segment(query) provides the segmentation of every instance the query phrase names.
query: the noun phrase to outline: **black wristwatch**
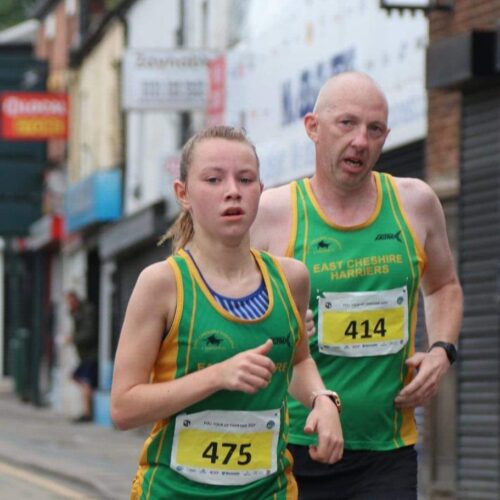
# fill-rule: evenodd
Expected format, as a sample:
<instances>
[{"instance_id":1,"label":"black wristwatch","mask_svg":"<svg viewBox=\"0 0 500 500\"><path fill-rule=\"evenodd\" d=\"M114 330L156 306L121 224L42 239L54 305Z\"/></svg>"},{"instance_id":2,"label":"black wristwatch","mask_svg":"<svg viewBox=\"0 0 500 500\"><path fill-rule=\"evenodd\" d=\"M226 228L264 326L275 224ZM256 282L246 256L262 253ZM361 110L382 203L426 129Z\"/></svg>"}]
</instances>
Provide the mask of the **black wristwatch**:
<instances>
[{"instance_id":1,"label":"black wristwatch","mask_svg":"<svg viewBox=\"0 0 500 500\"><path fill-rule=\"evenodd\" d=\"M432 344L428 350L428 352L437 347L442 347L445 351L450 364L451 365L456 361L457 355L457 350L454 344L442 341L437 341Z\"/></svg>"}]
</instances>

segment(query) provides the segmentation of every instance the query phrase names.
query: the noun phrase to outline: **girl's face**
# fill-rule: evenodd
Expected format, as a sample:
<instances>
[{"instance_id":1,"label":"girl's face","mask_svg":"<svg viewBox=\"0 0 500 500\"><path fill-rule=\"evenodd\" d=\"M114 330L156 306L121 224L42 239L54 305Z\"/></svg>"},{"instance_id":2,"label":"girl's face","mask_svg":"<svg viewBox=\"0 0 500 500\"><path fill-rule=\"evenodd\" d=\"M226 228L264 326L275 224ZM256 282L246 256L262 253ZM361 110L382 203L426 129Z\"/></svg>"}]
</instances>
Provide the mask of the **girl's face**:
<instances>
[{"instance_id":1,"label":"girl's face","mask_svg":"<svg viewBox=\"0 0 500 500\"><path fill-rule=\"evenodd\" d=\"M239 243L243 237L247 236L248 231L256 216L262 187L259 176L256 157L251 147L243 142L218 138L209 138L201 141L194 146L191 163L188 167L186 183L175 181L174 187L177 197L183 208L191 213L196 234L204 234L210 237Z\"/></svg>"}]
</instances>

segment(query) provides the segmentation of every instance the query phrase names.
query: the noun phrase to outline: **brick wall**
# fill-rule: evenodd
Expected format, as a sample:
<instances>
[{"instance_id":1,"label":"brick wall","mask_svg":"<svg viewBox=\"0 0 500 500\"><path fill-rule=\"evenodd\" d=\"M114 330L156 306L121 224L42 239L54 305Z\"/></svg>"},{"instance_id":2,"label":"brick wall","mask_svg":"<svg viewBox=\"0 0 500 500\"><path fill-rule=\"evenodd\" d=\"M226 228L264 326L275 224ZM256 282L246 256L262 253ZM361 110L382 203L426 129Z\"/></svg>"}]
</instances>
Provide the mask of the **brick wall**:
<instances>
[{"instance_id":1,"label":"brick wall","mask_svg":"<svg viewBox=\"0 0 500 500\"><path fill-rule=\"evenodd\" d=\"M461 92L457 91L431 90L428 94L428 136L426 154L426 177L428 181L438 193L441 198L458 195L459 184L460 134ZM455 0L453 12L432 12L429 17L429 44L436 42L444 38L469 31L473 29L495 29L500 17L500 0Z\"/></svg>"},{"instance_id":2,"label":"brick wall","mask_svg":"<svg viewBox=\"0 0 500 500\"><path fill-rule=\"evenodd\" d=\"M37 35L37 41L35 47L35 53L38 58L47 60L49 67L49 73L47 83L47 90L54 92L66 92L68 84L68 68L69 50L74 39L78 32L78 19L76 15L68 15L66 11L66 2L60 1L48 15L43 19ZM66 140L50 140L48 143L47 155L50 162L54 164L63 164L66 157ZM48 17L52 17L54 25L53 33L49 37L46 30Z\"/></svg>"}]
</instances>

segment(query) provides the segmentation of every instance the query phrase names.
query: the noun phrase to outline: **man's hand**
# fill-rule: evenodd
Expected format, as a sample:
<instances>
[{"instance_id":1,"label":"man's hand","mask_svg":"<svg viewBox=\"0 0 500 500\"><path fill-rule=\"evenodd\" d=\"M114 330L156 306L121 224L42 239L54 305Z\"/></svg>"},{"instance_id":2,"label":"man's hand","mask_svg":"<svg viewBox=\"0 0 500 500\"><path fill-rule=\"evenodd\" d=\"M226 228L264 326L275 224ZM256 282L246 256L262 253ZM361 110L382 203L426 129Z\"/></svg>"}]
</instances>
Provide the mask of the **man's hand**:
<instances>
[{"instance_id":1,"label":"man's hand","mask_svg":"<svg viewBox=\"0 0 500 500\"><path fill-rule=\"evenodd\" d=\"M338 410L334 403L327 396L320 396L315 399L314 407L309 414L303 431L307 434L317 433L318 439L318 446L309 446L309 453L312 459L320 462L332 464L342 459L344 442Z\"/></svg>"},{"instance_id":2,"label":"man's hand","mask_svg":"<svg viewBox=\"0 0 500 500\"><path fill-rule=\"evenodd\" d=\"M424 405L438 392L439 384L441 380L448 370L450 366L446 353L443 349L436 348L427 353L419 352L406 360L406 365L417 370L417 373L412 381L404 388L401 391L395 399L395 405L399 408L411 408Z\"/></svg>"},{"instance_id":3,"label":"man's hand","mask_svg":"<svg viewBox=\"0 0 500 500\"><path fill-rule=\"evenodd\" d=\"M308 338L311 338L316 332L313 313L311 309L307 309L305 319L305 330Z\"/></svg>"},{"instance_id":4,"label":"man's hand","mask_svg":"<svg viewBox=\"0 0 500 500\"><path fill-rule=\"evenodd\" d=\"M275 370L275 364L267 355L274 344L270 338L265 343L256 348L242 352L218 364L218 373L221 389L225 389L233 391L239 391L251 394L255 393L259 390L267 387Z\"/></svg>"}]
</instances>

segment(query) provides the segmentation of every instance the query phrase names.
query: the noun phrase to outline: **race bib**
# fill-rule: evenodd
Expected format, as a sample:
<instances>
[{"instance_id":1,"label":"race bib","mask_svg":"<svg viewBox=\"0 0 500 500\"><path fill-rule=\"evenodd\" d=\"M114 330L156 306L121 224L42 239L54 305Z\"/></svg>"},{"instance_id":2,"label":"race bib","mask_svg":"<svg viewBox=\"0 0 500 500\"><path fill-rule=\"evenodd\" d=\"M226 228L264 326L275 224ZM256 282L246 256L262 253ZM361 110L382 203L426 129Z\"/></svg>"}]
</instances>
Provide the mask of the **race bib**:
<instances>
[{"instance_id":1,"label":"race bib","mask_svg":"<svg viewBox=\"0 0 500 500\"><path fill-rule=\"evenodd\" d=\"M243 485L271 475L277 471L277 450L280 427L280 409L256 412L244 411L206 411L190 414L181 414L176 417L173 444L170 467L180 474L196 482L218 485Z\"/></svg>"},{"instance_id":2,"label":"race bib","mask_svg":"<svg viewBox=\"0 0 500 500\"><path fill-rule=\"evenodd\" d=\"M319 298L318 311L318 345L319 351L325 354L350 357L375 356L384 355L398 352L408 343L408 295L406 287L383 291L359 292L328 292Z\"/></svg>"}]
</instances>

